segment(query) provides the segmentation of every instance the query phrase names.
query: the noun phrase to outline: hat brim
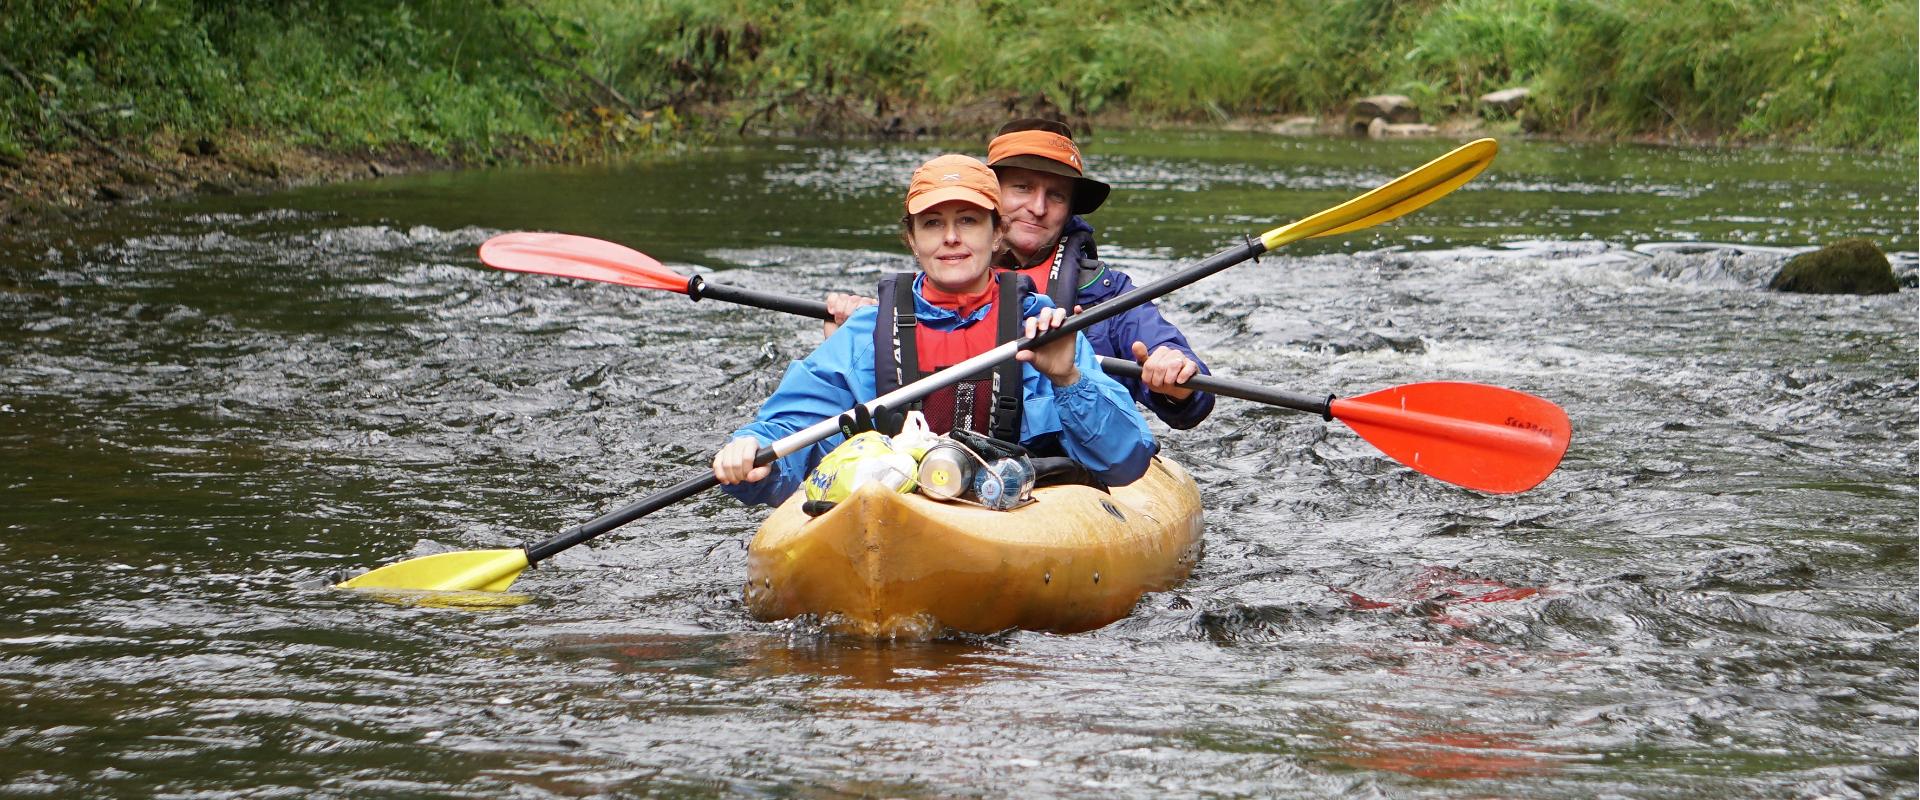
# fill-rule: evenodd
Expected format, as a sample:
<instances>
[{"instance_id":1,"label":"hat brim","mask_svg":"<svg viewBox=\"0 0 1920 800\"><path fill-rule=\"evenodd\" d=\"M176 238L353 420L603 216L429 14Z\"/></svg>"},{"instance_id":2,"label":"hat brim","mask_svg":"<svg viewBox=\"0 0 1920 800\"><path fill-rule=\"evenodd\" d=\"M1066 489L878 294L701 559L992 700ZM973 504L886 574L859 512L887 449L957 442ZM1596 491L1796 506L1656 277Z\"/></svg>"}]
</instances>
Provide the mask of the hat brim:
<instances>
[{"instance_id":1,"label":"hat brim","mask_svg":"<svg viewBox=\"0 0 1920 800\"><path fill-rule=\"evenodd\" d=\"M1055 160L1041 156L1024 154L1011 156L992 162L989 166L997 170L1002 167L1016 167L1054 174L1074 179L1074 190L1070 210L1072 214L1083 215L1095 211L1105 202L1111 191L1110 185L1088 177L1070 166Z\"/></svg>"},{"instance_id":2,"label":"hat brim","mask_svg":"<svg viewBox=\"0 0 1920 800\"><path fill-rule=\"evenodd\" d=\"M940 203L959 200L989 211L997 211L997 205L994 200L978 190L962 186L947 186L923 193L911 199L906 206L908 214L917 214Z\"/></svg>"}]
</instances>

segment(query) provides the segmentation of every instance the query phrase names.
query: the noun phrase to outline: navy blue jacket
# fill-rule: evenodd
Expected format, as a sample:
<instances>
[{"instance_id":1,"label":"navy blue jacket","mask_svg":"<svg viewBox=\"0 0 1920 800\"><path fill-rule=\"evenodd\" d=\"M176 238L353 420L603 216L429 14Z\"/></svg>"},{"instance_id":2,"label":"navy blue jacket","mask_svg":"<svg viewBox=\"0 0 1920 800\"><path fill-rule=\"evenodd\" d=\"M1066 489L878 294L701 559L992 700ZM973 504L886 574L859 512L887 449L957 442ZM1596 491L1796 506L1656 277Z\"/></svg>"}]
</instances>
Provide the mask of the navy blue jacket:
<instances>
[{"instance_id":1,"label":"navy blue jacket","mask_svg":"<svg viewBox=\"0 0 1920 800\"><path fill-rule=\"evenodd\" d=\"M1091 327L1083 332L1097 355L1133 361L1132 342L1143 341L1150 353L1165 345L1181 351L1198 365L1199 374L1211 374L1206 365L1193 350L1182 333L1160 313L1154 303L1148 302ZM1213 409L1215 398L1212 393L1196 391L1182 403L1151 393L1139 379L1113 376L1134 398L1173 429L1191 429L1205 419ZM1079 247L1069 246L1061 257L1077 261L1083 268L1062 272L1069 275L1076 271L1079 287L1074 302L1087 309L1135 288L1129 275L1090 259ZM1063 231L1063 239L1084 241L1086 250L1091 252L1093 228L1080 217L1074 216Z\"/></svg>"}]
</instances>

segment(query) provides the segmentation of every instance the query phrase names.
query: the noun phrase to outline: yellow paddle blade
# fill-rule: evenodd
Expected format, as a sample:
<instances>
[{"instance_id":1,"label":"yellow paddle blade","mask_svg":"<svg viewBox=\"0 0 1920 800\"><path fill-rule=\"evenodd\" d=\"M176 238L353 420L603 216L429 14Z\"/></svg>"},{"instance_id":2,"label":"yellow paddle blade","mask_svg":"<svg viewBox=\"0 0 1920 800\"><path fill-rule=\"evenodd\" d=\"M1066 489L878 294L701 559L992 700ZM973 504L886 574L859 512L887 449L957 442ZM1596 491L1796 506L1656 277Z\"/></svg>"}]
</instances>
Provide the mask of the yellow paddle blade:
<instances>
[{"instance_id":1,"label":"yellow paddle blade","mask_svg":"<svg viewBox=\"0 0 1920 800\"><path fill-rule=\"evenodd\" d=\"M484 591L432 591L368 588L355 591L381 601L396 605L473 610L485 610L511 608L531 601L532 597L519 593Z\"/></svg>"},{"instance_id":2,"label":"yellow paddle blade","mask_svg":"<svg viewBox=\"0 0 1920 800\"><path fill-rule=\"evenodd\" d=\"M336 588L435 591L469 591L500 592L508 589L528 564L525 549L515 549L450 552L415 558L378 568L336 585Z\"/></svg>"},{"instance_id":3,"label":"yellow paddle blade","mask_svg":"<svg viewBox=\"0 0 1920 800\"><path fill-rule=\"evenodd\" d=\"M1391 182L1333 208L1263 234L1262 243L1269 250L1301 239L1345 233L1388 221L1423 207L1474 178L1490 164L1498 149L1497 141L1487 138L1468 143L1414 170Z\"/></svg>"}]
</instances>

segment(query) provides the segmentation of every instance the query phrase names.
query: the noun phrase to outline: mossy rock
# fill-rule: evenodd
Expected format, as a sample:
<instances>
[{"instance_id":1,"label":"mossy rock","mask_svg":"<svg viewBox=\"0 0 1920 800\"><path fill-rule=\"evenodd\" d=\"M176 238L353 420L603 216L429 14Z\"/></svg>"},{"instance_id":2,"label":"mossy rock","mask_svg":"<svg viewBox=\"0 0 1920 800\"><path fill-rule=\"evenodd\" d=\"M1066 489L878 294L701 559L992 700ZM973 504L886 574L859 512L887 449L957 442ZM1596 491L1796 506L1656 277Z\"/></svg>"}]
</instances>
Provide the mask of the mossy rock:
<instances>
[{"instance_id":1,"label":"mossy rock","mask_svg":"<svg viewBox=\"0 0 1920 800\"><path fill-rule=\"evenodd\" d=\"M1817 294L1882 294L1899 292L1899 283L1884 252L1873 242L1863 239L1847 239L1789 259L1768 284L1769 289L1785 292Z\"/></svg>"}]
</instances>

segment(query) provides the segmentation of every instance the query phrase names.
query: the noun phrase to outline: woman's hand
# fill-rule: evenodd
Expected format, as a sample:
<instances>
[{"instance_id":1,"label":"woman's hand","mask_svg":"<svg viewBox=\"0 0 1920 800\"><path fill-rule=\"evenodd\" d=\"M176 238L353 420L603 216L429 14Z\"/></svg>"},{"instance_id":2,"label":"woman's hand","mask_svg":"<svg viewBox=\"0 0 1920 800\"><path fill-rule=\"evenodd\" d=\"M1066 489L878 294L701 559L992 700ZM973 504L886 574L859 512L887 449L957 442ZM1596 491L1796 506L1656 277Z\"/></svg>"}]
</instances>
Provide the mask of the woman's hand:
<instances>
[{"instance_id":1,"label":"woman's hand","mask_svg":"<svg viewBox=\"0 0 1920 800\"><path fill-rule=\"evenodd\" d=\"M752 436L734 438L715 455L712 464L714 474L721 483L729 485L756 482L768 476L771 471L771 464L755 467L753 462L760 448L759 441Z\"/></svg>"},{"instance_id":2,"label":"woman's hand","mask_svg":"<svg viewBox=\"0 0 1920 800\"><path fill-rule=\"evenodd\" d=\"M824 322L824 335L830 337L837 329L855 310L863 306L877 304L877 299L855 295L838 293L829 293L826 298L826 306L833 319Z\"/></svg>"},{"instance_id":3,"label":"woman's hand","mask_svg":"<svg viewBox=\"0 0 1920 800\"><path fill-rule=\"evenodd\" d=\"M1056 386L1062 387L1071 385L1081 378L1074 359L1076 336L1067 336L1038 349L1021 351L1015 356L1018 360L1031 363L1037 371L1044 375ZM1067 315L1064 309L1048 308L1025 320L1025 337L1030 339L1064 324Z\"/></svg>"},{"instance_id":4,"label":"woman's hand","mask_svg":"<svg viewBox=\"0 0 1920 800\"><path fill-rule=\"evenodd\" d=\"M1184 401L1193 394L1193 389L1178 385L1198 373L1198 364L1176 349L1164 344L1150 354L1144 342L1136 341L1132 345L1133 359L1141 365L1141 381L1151 392L1165 396L1176 401Z\"/></svg>"}]
</instances>

